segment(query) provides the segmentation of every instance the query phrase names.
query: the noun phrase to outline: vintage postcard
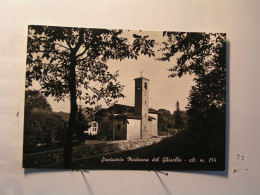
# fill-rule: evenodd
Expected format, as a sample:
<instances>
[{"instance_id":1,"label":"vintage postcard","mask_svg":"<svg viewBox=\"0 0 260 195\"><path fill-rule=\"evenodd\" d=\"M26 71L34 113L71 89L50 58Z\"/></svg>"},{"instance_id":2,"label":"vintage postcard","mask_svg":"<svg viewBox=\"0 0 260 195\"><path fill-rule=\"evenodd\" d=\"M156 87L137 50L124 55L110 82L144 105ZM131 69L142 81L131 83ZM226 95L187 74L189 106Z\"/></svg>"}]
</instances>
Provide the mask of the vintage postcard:
<instances>
[{"instance_id":1,"label":"vintage postcard","mask_svg":"<svg viewBox=\"0 0 260 195\"><path fill-rule=\"evenodd\" d=\"M43 168L115 170L216 170L221 171L225 170L226 89L226 33L218 33L179 32L84 28L30 25L28 30L26 73L24 127L23 168Z\"/></svg>"}]
</instances>

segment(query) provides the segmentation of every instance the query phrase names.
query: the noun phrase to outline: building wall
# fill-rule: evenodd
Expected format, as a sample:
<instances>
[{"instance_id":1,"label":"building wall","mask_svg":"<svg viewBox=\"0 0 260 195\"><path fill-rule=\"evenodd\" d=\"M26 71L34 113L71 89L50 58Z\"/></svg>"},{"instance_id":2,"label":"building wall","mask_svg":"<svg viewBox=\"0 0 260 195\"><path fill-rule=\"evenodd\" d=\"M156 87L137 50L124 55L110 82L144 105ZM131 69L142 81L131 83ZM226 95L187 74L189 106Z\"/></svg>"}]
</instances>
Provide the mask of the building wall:
<instances>
[{"instance_id":1,"label":"building wall","mask_svg":"<svg viewBox=\"0 0 260 195\"><path fill-rule=\"evenodd\" d=\"M150 122L151 133L151 136L158 136L158 114L154 114L148 113L150 114L148 115L152 117L156 119L148 122Z\"/></svg>"},{"instance_id":2,"label":"building wall","mask_svg":"<svg viewBox=\"0 0 260 195\"><path fill-rule=\"evenodd\" d=\"M135 79L135 113L139 115L141 115L142 119L141 125L142 131L141 136L142 138L146 138L151 137L151 133L149 129L148 115L149 103L149 79L143 78L142 77L140 78Z\"/></svg>"},{"instance_id":3,"label":"building wall","mask_svg":"<svg viewBox=\"0 0 260 195\"><path fill-rule=\"evenodd\" d=\"M141 120L139 119L126 119L128 120L127 129L127 135L126 139L129 140L140 139L141 137Z\"/></svg>"},{"instance_id":4,"label":"building wall","mask_svg":"<svg viewBox=\"0 0 260 195\"><path fill-rule=\"evenodd\" d=\"M125 140L127 139L126 132L127 126L127 122L125 121L114 119L113 122L113 127L112 136L114 133L114 140Z\"/></svg>"},{"instance_id":5,"label":"building wall","mask_svg":"<svg viewBox=\"0 0 260 195\"><path fill-rule=\"evenodd\" d=\"M97 133L98 139L113 140L113 124L111 118L111 114L107 112L104 112L102 116L98 122L99 126L98 124L98 135Z\"/></svg>"},{"instance_id":6,"label":"building wall","mask_svg":"<svg viewBox=\"0 0 260 195\"><path fill-rule=\"evenodd\" d=\"M96 121L92 121L88 123L89 127L86 131L83 132L89 135L97 135L98 131L98 123Z\"/></svg>"},{"instance_id":7,"label":"building wall","mask_svg":"<svg viewBox=\"0 0 260 195\"><path fill-rule=\"evenodd\" d=\"M99 123L99 138L111 140L127 140L145 138L149 138L153 136L158 136L158 114L149 114L149 90L150 86L149 83L149 79L141 77L135 79L135 111L134 109L135 114L140 116L142 120L134 119L128 119L128 125L126 121L120 121L116 119L112 119L111 113L105 112L103 114L102 119ZM149 115L156 119L149 122Z\"/></svg>"}]
</instances>

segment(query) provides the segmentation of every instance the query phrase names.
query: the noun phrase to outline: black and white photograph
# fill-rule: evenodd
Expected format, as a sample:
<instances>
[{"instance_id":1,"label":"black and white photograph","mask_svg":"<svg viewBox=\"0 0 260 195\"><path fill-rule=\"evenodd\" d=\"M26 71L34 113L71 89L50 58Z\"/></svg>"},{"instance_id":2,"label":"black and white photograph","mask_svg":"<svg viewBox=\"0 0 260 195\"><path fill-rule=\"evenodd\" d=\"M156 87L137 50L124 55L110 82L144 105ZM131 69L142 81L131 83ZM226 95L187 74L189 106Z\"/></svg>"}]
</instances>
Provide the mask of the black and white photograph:
<instances>
[{"instance_id":1,"label":"black and white photograph","mask_svg":"<svg viewBox=\"0 0 260 195\"><path fill-rule=\"evenodd\" d=\"M190 32L156 31L109 29L32 25L28 26L26 69L23 148L23 168L30 168L89 170L186 170L225 171L226 100L226 34L222 32Z\"/></svg>"}]
</instances>

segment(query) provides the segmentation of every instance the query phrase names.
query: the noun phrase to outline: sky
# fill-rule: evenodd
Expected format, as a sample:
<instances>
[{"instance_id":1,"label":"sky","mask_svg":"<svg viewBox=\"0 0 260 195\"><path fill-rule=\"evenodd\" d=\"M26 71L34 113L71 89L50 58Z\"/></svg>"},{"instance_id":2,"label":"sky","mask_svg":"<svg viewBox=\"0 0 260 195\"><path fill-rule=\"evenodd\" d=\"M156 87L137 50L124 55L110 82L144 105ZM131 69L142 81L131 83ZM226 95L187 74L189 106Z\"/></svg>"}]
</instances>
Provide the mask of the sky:
<instances>
[{"instance_id":1,"label":"sky","mask_svg":"<svg viewBox=\"0 0 260 195\"><path fill-rule=\"evenodd\" d=\"M187 99L193 80L192 76L187 75L180 78L170 78L167 76L171 73L167 69L171 67L171 63L165 62L156 61L152 58L146 57L142 57L138 60L127 60L121 63L115 62L111 62L111 69L119 69L119 82L120 80L124 86L125 84L124 94L127 96L124 98L119 100L118 103L127 105L134 106L134 86L135 84L134 79L141 76L141 70L142 72L142 76L150 80L150 87L149 96L150 98L149 103L149 107L156 109L164 108L171 111L171 112L175 110L176 106L176 102L179 101L181 110L185 108L187 104Z\"/></svg>"},{"instance_id":2,"label":"sky","mask_svg":"<svg viewBox=\"0 0 260 195\"><path fill-rule=\"evenodd\" d=\"M192 85L194 85L193 78L191 75L185 75L180 78L170 78L168 77L170 73L167 69L171 68L176 64L176 60L174 58L169 62L162 62L157 60L153 57L144 56L140 56L137 60L130 59L126 59L121 61L117 60L109 60L107 63L110 72L113 73L119 70L119 74L118 79L124 87L123 94L127 97L123 98L117 99L117 103L132 106L134 106L134 79L141 76L141 70L142 72L142 76L150 80L149 103L149 108L160 109L166 109L172 112L176 109L176 102L179 101L181 110L185 110L188 102L187 98ZM149 38L154 39L157 41L162 41L166 39L162 37L162 32L156 31L124 31L123 36L129 37L129 42L131 42L133 33L145 35L149 35ZM52 97L47 97L48 100L52 107L53 111L57 111L70 112L69 100L67 98L64 103L61 101L57 103ZM78 104L84 107L90 105L85 105L83 101L78 101ZM156 57L160 57L159 52L155 52ZM155 46L156 51L160 46ZM106 107L106 104L101 106Z\"/></svg>"}]
</instances>

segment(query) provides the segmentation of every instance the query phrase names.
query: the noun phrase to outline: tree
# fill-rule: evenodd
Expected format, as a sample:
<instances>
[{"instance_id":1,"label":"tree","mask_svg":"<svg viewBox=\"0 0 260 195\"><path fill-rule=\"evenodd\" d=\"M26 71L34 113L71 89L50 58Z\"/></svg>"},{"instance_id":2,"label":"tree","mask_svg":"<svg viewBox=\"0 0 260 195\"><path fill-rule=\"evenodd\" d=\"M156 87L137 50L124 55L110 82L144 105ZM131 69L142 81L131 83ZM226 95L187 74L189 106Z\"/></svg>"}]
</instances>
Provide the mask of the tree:
<instances>
[{"instance_id":1,"label":"tree","mask_svg":"<svg viewBox=\"0 0 260 195\"><path fill-rule=\"evenodd\" d=\"M225 107L226 99L226 34L222 33L196 33L164 32L163 35L168 37L168 41L164 42L163 55L159 60L166 61L170 61L172 57L177 54L181 56L177 58L177 64L173 66L173 68L169 69L170 73L169 77L182 77L183 74L191 74L196 78L194 78L197 88L199 87L201 91L208 89L206 98L210 101L210 104L213 104L217 107Z\"/></svg>"},{"instance_id":2,"label":"tree","mask_svg":"<svg viewBox=\"0 0 260 195\"><path fill-rule=\"evenodd\" d=\"M174 56L178 56L176 65L169 69L170 73L169 77L181 77L185 74L190 74L194 76L195 85L192 88L188 99L189 101L187 108L188 122L189 129L196 133L196 139L204 143L216 148L216 147L221 148L221 152L224 154L223 150L225 143L225 123L226 101L226 34L222 33L190 33L168 32L164 32L164 35L169 39L163 43L164 47L162 48L163 54L159 60L166 61L170 61Z\"/></svg>"},{"instance_id":3,"label":"tree","mask_svg":"<svg viewBox=\"0 0 260 195\"><path fill-rule=\"evenodd\" d=\"M38 109L47 111L47 112L52 110L50 105L47 101L46 99L39 91L35 90L26 90L25 93L25 104L24 119L25 117L24 124L24 141L25 145L28 145L37 142L37 137L36 132L39 131L40 131L39 122L38 120L35 120L35 110L37 110Z\"/></svg>"},{"instance_id":4,"label":"tree","mask_svg":"<svg viewBox=\"0 0 260 195\"><path fill-rule=\"evenodd\" d=\"M124 97L122 93L123 87L117 80L118 72L113 74L108 71L107 63L109 59L122 60L125 58L137 59L140 54L155 56L152 48L155 44L154 40L148 40L148 36L141 36L133 33L134 41L130 44L127 38L123 38L123 30L117 30L93 29L44 26L29 26L28 35L27 56L26 87L32 86L32 81L35 80L39 82L41 87L41 91L47 96L51 95L58 101L63 100L68 96L70 100L70 115L68 129L66 133L64 151L64 168L71 168L72 146L72 137L75 126L76 114L78 110L77 103L77 99L83 99L86 104L95 105L102 98L107 104L111 104L112 100L117 98Z\"/></svg>"},{"instance_id":5,"label":"tree","mask_svg":"<svg viewBox=\"0 0 260 195\"><path fill-rule=\"evenodd\" d=\"M178 129L178 131L182 128L184 127L184 123L183 119L181 115L181 112L179 107L179 103L177 100L176 105L176 110L173 114L174 120L175 122L174 127Z\"/></svg>"},{"instance_id":6,"label":"tree","mask_svg":"<svg viewBox=\"0 0 260 195\"><path fill-rule=\"evenodd\" d=\"M35 90L26 90L25 93L25 109L26 111L30 111L33 108L37 108L46 110L50 111L52 110L50 105L47 100L39 91Z\"/></svg>"},{"instance_id":7,"label":"tree","mask_svg":"<svg viewBox=\"0 0 260 195\"><path fill-rule=\"evenodd\" d=\"M77 140L77 142L82 143L85 141L84 131L88 129L89 127L88 122L82 111L82 108L80 107L76 117L76 127L74 133L75 133L75 137Z\"/></svg>"},{"instance_id":8,"label":"tree","mask_svg":"<svg viewBox=\"0 0 260 195\"><path fill-rule=\"evenodd\" d=\"M44 143L47 144L59 141L61 141L60 135L62 131L63 120L60 115L52 111L52 109L46 98L39 91L35 90L26 90L25 95L25 109L24 132L24 145L28 146L34 144Z\"/></svg>"},{"instance_id":9,"label":"tree","mask_svg":"<svg viewBox=\"0 0 260 195\"><path fill-rule=\"evenodd\" d=\"M162 132L166 133L166 131L169 132L171 132L173 129L174 124L173 117L170 111L165 109L159 109L158 112L158 129L162 134Z\"/></svg>"}]
</instances>

